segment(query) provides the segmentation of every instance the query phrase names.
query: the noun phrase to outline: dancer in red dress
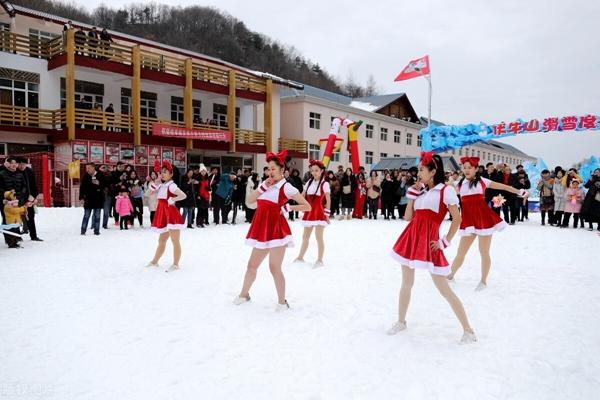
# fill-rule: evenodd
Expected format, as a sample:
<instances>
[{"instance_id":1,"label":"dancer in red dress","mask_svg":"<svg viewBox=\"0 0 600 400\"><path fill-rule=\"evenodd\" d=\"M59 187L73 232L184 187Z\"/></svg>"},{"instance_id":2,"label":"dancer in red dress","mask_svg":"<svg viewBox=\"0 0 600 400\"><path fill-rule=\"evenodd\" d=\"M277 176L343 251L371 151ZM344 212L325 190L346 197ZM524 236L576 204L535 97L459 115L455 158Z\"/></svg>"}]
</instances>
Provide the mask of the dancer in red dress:
<instances>
[{"instance_id":1,"label":"dancer in red dress","mask_svg":"<svg viewBox=\"0 0 600 400\"><path fill-rule=\"evenodd\" d=\"M311 160L310 165L311 178L304 187L303 195L311 206L310 212L305 212L302 219L302 224L304 227L303 239L299 254L295 261L300 262L304 262L304 256L308 248L309 241L314 227L318 248L318 258L314 265L315 268L323 266L324 244L323 236L325 227L329 224L331 200L330 193L330 186L325 177L325 166L321 161L315 160Z\"/></svg>"},{"instance_id":2,"label":"dancer in red dress","mask_svg":"<svg viewBox=\"0 0 600 400\"><path fill-rule=\"evenodd\" d=\"M445 276L450 273L449 265L443 253L443 249L447 248L459 228L461 221L458 205L458 200L454 187L445 185L445 176L441 157L430 153L421 153L421 162L418 175L419 181L407 191L408 202L404 218L410 222L397 241L393 248L392 257L402 264L402 282L399 298L399 320L387 331L390 336L406 329L406 315L410 301L412 287L414 282L415 269L425 269L429 271L436 287L443 297L447 300L461 324L464 331L461 343L469 343L478 341L470 325L462 303L452 290ZM439 230L440 226L448 211L452 217L452 222L448 233L440 239Z\"/></svg>"},{"instance_id":3,"label":"dancer in red dress","mask_svg":"<svg viewBox=\"0 0 600 400\"><path fill-rule=\"evenodd\" d=\"M487 204L485 200L485 192L488 188L510 192L516 194L520 197L527 197L527 191L523 189L518 189L480 177L478 171L479 157L462 157L461 161L464 178L455 183L461 199L461 210L462 220L459 233L461 238L457 254L452 264L451 273L447 276L450 281L454 281L454 276L463 263L466 254L476 238L479 237L479 249L481 257L481 280L475 290L479 291L487 288L487 280L491 266L490 248L493 233L503 230L507 225ZM502 199L496 198L495 202L499 204Z\"/></svg>"},{"instance_id":4,"label":"dancer in red dress","mask_svg":"<svg viewBox=\"0 0 600 400\"><path fill-rule=\"evenodd\" d=\"M277 311L282 311L290 308L285 296L285 279L281 269L286 247L293 247L293 239L290 228L285 217L290 211L310 211L311 207L298 190L286 181L283 175L286 168L287 150L276 154L268 152L266 158L268 165L268 178L255 190L246 197L249 203L257 202L257 207L246 238L246 243L254 248L249 259L242 289L238 297L234 300L234 304L239 305L250 301L249 291L256 277L258 268L264 259L269 255L269 267L275 283L278 299ZM290 198L298 204L292 206L287 203Z\"/></svg>"},{"instance_id":5,"label":"dancer in red dress","mask_svg":"<svg viewBox=\"0 0 600 400\"><path fill-rule=\"evenodd\" d=\"M165 250L167 240L170 238L173 245L174 253L173 264L164 272L171 272L179 269L179 261L181 256L180 235L180 230L186 227L181 215L175 205L176 202L185 199L186 195L177 186L172 180L173 174L173 168L170 162L165 160L160 168L162 183L158 187L152 183L149 186L151 190L156 190L158 193L157 197L158 201L157 208L152 222L151 229L156 232L160 233L158 244L154 258L147 265L147 267L158 267L158 263Z\"/></svg>"}]
</instances>

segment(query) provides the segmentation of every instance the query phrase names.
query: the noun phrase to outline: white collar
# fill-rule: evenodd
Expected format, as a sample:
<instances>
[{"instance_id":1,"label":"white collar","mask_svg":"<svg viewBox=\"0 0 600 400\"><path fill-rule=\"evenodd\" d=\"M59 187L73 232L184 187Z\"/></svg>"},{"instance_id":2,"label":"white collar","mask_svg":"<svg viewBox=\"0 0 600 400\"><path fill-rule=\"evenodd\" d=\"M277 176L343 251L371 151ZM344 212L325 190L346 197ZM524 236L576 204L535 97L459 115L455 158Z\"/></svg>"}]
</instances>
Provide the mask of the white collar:
<instances>
[{"instance_id":1,"label":"white collar","mask_svg":"<svg viewBox=\"0 0 600 400\"><path fill-rule=\"evenodd\" d=\"M279 181L274 185L272 185L278 189L280 189L286 182L286 180L283 176L282 179Z\"/></svg>"},{"instance_id":2,"label":"white collar","mask_svg":"<svg viewBox=\"0 0 600 400\"><path fill-rule=\"evenodd\" d=\"M440 183L438 184L429 190L441 190L446 186L445 183Z\"/></svg>"}]
</instances>

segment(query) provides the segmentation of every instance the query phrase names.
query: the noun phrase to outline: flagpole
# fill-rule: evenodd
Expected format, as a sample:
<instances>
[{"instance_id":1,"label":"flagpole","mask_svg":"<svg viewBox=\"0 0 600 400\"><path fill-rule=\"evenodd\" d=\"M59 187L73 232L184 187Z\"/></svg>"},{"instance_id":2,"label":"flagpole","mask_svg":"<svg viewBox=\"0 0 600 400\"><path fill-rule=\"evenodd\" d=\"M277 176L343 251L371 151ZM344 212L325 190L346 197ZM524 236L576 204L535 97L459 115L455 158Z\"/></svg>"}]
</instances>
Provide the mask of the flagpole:
<instances>
[{"instance_id":1,"label":"flagpole","mask_svg":"<svg viewBox=\"0 0 600 400\"><path fill-rule=\"evenodd\" d=\"M431 73L427 74L429 75L424 75L424 77L428 82L428 128L431 127L431 110L432 96L432 92Z\"/></svg>"}]
</instances>

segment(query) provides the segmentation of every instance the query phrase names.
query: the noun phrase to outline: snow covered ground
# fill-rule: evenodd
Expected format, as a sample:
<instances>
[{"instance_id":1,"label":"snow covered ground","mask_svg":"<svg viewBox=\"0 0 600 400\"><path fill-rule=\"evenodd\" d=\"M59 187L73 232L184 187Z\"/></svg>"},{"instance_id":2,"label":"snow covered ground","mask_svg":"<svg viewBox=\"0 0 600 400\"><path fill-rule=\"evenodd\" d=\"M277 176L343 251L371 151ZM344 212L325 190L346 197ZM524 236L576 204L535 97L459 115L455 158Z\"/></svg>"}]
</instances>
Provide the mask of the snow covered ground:
<instances>
[{"instance_id":1,"label":"snow covered ground","mask_svg":"<svg viewBox=\"0 0 600 400\"><path fill-rule=\"evenodd\" d=\"M384 334L396 318L401 269L387 254L406 223L397 221L335 221L326 231L326 267L314 270L308 264L292 264L298 248L287 251L284 268L291 312L274 313L276 295L267 266L261 266L250 304L237 307L230 303L240 288L250 248L243 244L248 225L222 226L184 231L182 269L172 274L142 268L154 251L156 235L148 230L119 231L113 226L99 237L78 235L82 209L41 209L36 221L43 243L25 242L25 250L0 249L0 399L313 399L596 399L600 388L599 236L586 230L540 227L537 214L529 222L512 227L494 237L492 273L487 291L473 292L479 277L478 252L473 247L454 287L464 304L480 341L476 345L460 346L461 327L425 272L418 271L408 318L409 329L393 338ZM296 221L292 227L298 246L302 228ZM307 260L315 259L316 243L312 243ZM452 260L457 247L455 243L446 254ZM171 253L168 249L162 264L169 264Z\"/></svg>"}]
</instances>

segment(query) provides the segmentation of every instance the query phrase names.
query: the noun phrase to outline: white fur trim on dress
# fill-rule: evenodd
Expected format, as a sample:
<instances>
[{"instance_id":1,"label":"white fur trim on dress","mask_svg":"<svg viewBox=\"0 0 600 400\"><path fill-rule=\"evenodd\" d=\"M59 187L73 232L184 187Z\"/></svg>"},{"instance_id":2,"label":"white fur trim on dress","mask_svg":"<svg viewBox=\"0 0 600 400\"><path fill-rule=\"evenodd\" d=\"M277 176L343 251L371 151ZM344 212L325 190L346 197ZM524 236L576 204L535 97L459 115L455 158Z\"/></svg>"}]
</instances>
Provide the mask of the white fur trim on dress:
<instances>
[{"instance_id":1,"label":"white fur trim on dress","mask_svg":"<svg viewBox=\"0 0 600 400\"><path fill-rule=\"evenodd\" d=\"M450 265L444 266L435 266L432 262L419 260L411 260L407 259L392 251L391 253L391 257L398 262L405 266L409 267L413 269L423 269L427 270L432 274L438 275L445 276L449 275L451 271Z\"/></svg>"},{"instance_id":2,"label":"white fur trim on dress","mask_svg":"<svg viewBox=\"0 0 600 400\"><path fill-rule=\"evenodd\" d=\"M151 227L151 230L158 233L162 233L166 232L170 230L181 230L185 229L187 225L185 223L183 224L169 224L165 227L161 228L155 227Z\"/></svg>"},{"instance_id":3,"label":"white fur trim on dress","mask_svg":"<svg viewBox=\"0 0 600 400\"><path fill-rule=\"evenodd\" d=\"M305 227L321 226L325 227L329 224L325 221L321 220L301 220L301 224Z\"/></svg>"},{"instance_id":4,"label":"white fur trim on dress","mask_svg":"<svg viewBox=\"0 0 600 400\"><path fill-rule=\"evenodd\" d=\"M485 236L489 236L495 233L495 232L499 232L505 229L509 225L505 221L501 221L493 227L484 229L478 229L472 226L467 227L459 230L459 236L467 236L474 235Z\"/></svg>"},{"instance_id":5,"label":"white fur trim on dress","mask_svg":"<svg viewBox=\"0 0 600 400\"><path fill-rule=\"evenodd\" d=\"M289 235L281 239L275 239L270 241L264 242L258 241L254 239L248 238L245 243L249 246L256 248L263 249L268 249L272 248L285 246L286 247L294 247L293 236Z\"/></svg>"}]
</instances>

